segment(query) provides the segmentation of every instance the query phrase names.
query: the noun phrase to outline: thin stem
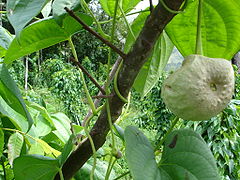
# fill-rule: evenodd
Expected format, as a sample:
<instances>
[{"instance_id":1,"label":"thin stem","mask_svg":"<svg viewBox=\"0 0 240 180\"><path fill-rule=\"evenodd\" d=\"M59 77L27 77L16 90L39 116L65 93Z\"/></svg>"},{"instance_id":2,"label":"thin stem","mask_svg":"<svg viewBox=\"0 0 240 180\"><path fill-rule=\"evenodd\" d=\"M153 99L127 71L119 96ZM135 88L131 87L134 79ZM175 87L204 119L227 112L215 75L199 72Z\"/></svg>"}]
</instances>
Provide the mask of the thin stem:
<instances>
[{"instance_id":1,"label":"thin stem","mask_svg":"<svg viewBox=\"0 0 240 180\"><path fill-rule=\"evenodd\" d=\"M125 14L121 6L119 6L119 8L121 12L123 17L128 29L129 29L130 32L134 39L135 41L136 39L136 38L129 23L128 22Z\"/></svg>"},{"instance_id":2,"label":"thin stem","mask_svg":"<svg viewBox=\"0 0 240 180\"><path fill-rule=\"evenodd\" d=\"M177 14L183 12L181 11L177 11L169 8L164 1L165 0L159 0L159 1L165 9L169 12L173 14Z\"/></svg>"},{"instance_id":3,"label":"thin stem","mask_svg":"<svg viewBox=\"0 0 240 180\"><path fill-rule=\"evenodd\" d=\"M86 24L77 16L76 15L73 11L66 7L64 8L68 13L68 14L81 24L85 30L86 30L96 37L100 40L105 44L108 46L117 53L123 58L127 57L126 56L126 54L115 46L115 45L110 42L106 39L101 36L96 32L93 30Z\"/></svg>"},{"instance_id":4,"label":"thin stem","mask_svg":"<svg viewBox=\"0 0 240 180\"><path fill-rule=\"evenodd\" d=\"M162 145L165 141L168 136L172 131L174 127L177 123L179 120L179 118L177 117L175 117L170 127L167 132L166 132L164 136L161 140L157 145L155 149L156 152Z\"/></svg>"},{"instance_id":5,"label":"thin stem","mask_svg":"<svg viewBox=\"0 0 240 180\"><path fill-rule=\"evenodd\" d=\"M105 180L108 180L109 176L109 172L110 170L113 157L112 154L111 154L108 166L105 177Z\"/></svg>"},{"instance_id":6,"label":"thin stem","mask_svg":"<svg viewBox=\"0 0 240 180\"><path fill-rule=\"evenodd\" d=\"M110 129L110 133L112 137L112 153L115 150L115 141L113 129L113 126L111 113L109 99L107 99L106 102L106 104L107 118ZM111 33L111 44L114 40L115 28L116 23L116 19L117 11L119 0L116 0L115 2L115 6L113 19ZM111 49L109 49L108 58L107 74L111 73L110 72L111 66ZM111 169L111 164L113 156L111 153L111 155L110 160L108 166L107 172L105 178L105 180L108 180L109 173L110 167ZM107 80L106 84L109 86L106 86L106 92L108 96L110 94L109 89L110 79L108 75Z\"/></svg>"},{"instance_id":7,"label":"thin stem","mask_svg":"<svg viewBox=\"0 0 240 180\"><path fill-rule=\"evenodd\" d=\"M88 90L85 79L83 75L83 73L81 69L80 70L80 77L82 81L83 85L84 91L86 94L86 98L87 96L88 103L90 106L94 115L96 113L96 109L92 99ZM73 43L70 37L69 40L69 44L72 51L74 57L77 62L79 62L78 59L76 51Z\"/></svg>"},{"instance_id":8,"label":"thin stem","mask_svg":"<svg viewBox=\"0 0 240 180\"><path fill-rule=\"evenodd\" d=\"M60 180L64 180L64 178L63 173L61 168L59 171L60 176Z\"/></svg>"},{"instance_id":9,"label":"thin stem","mask_svg":"<svg viewBox=\"0 0 240 180\"><path fill-rule=\"evenodd\" d=\"M121 179L123 177L131 173L129 172L131 171L128 171L126 172L114 179L115 180Z\"/></svg>"},{"instance_id":10,"label":"thin stem","mask_svg":"<svg viewBox=\"0 0 240 180\"><path fill-rule=\"evenodd\" d=\"M119 57L112 67L111 71L109 75L109 82L106 82L103 86L102 88L105 89L109 86L114 77L119 65L122 60L121 57ZM85 126L86 120L91 116L92 112L90 110L87 115L85 117L83 121L82 126ZM95 107L99 106L100 102L100 99L96 99L94 102ZM100 92L99 91L98 96L103 94Z\"/></svg>"},{"instance_id":11,"label":"thin stem","mask_svg":"<svg viewBox=\"0 0 240 180\"><path fill-rule=\"evenodd\" d=\"M117 86L118 83L117 82L118 74L120 70L123 63L123 61L122 61L118 68L114 78L114 88L115 92L120 99L125 103L129 102L128 101L125 97L122 96L118 88L118 84Z\"/></svg>"},{"instance_id":12,"label":"thin stem","mask_svg":"<svg viewBox=\"0 0 240 180\"><path fill-rule=\"evenodd\" d=\"M96 162L97 158L96 153L96 149L92 138L90 134L89 133L89 132L87 128L89 124L90 119L92 119L94 115L92 114L88 119L86 122L86 125L84 126L84 130L90 142L93 153L93 164L92 169L90 175L90 180L94 180L94 173L96 166Z\"/></svg>"},{"instance_id":13,"label":"thin stem","mask_svg":"<svg viewBox=\"0 0 240 180\"><path fill-rule=\"evenodd\" d=\"M79 62L74 59L70 58L70 59L74 64L75 62L75 66L76 64L82 71L93 83L102 93L102 94L106 94L105 90L99 85L99 84L87 70L82 66L80 62Z\"/></svg>"},{"instance_id":14,"label":"thin stem","mask_svg":"<svg viewBox=\"0 0 240 180\"><path fill-rule=\"evenodd\" d=\"M86 2L84 1L86 0L82 0L79 2L81 2L84 8L86 8L86 11L89 12L89 13L93 19L95 23L97 26L99 34L105 38L109 39L110 37L106 34L104 32L102 29L102 28L99 22L96 18L91 10L88 6Z\"/></svg>"},{"instance_id":15,"label":"thin stem","mask_svg":"<svg viewBox=\"0 0 240 180\"><path fill-rule=\"evenodd\" d=\"M7 11L0 11L1 14L3 14L7 13Z\"/></svg>"},{"instance_id":16,"label":"thin stem","mask_svg":"<svg viewBox=\"0 0 240 180\"><path fill-rule=\"evenodd\" d=\"M197 31L196 44L195 53L198 54L203 55L202 42L201 31L201 27L202 21L201 23L202 19L201 21L202 17L202 4L203 0L199 0L198 11L197 27Z\"/></svg>"},{"instance_id":17,"label":"thin stem","mask_svg":"<svg viewBox=\"0 0 240 180\"><path fill-rule=\"evenodd\" d=\"M111 172L115 163L117 160L118 159L114 159L114 161L112 162L110 167L108 171L107 172L106 177L105 175L105 180L108 180L111 174Z\"/></svg>"},{"instance_id":18,"label":"thin stem","mask_svg":"<svg viewBox=\"0 0 240 180\"><path fill-rule=\"evenodd\" d=\"M148 10L142 10L131 13L125 15L126 17L129 16L141 13L151 11L147 9ZM103 24L108 23L112 21L113 21L113 19L109 19L109 20L99 22L99 24ZM120 19L124 17L121 17L123 16L119 17L116 19Z\"/></svg>"}]
</instances>

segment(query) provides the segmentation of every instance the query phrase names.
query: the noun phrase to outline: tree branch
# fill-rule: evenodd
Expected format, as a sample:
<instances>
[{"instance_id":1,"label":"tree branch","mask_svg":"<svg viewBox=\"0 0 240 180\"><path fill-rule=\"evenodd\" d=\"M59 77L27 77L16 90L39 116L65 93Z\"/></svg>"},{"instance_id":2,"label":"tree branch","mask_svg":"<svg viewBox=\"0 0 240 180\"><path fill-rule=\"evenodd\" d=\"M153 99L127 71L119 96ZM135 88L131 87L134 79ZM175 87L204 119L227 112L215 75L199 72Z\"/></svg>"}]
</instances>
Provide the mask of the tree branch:
<instances>
[{"instance_id":1,"label":"tree branch","mask_svg":"<svg viewBox=\"0 0 240 180\"><path fill-rule=\"evenodd\" d=\"M127 96L130 90L138 73L143 65L146 61L150 54L155 43L159 37L165 27L172 19L175 15L166 10L161 4L158 4L153 10L151 14L147 19L143 28L140 34L132 48L124 60L122 68L118 76L118 86L119 90L124 97L128 97ZM85 139L78 147L69 157L64 165L62 169L65 180L67 180L74 176L74 175L84 164L92 155L92 151L90 143L88 139ZM98 149L105 143L106 137L109 131L109 125L107 119L107 115L106 108L103 108L100 115L97 120L92 129L90 133L95 145L95 148ZM120 115L124 104L119 98L113 91L113 97L109 99L110 106L111 110L112 121L115 122ZM166 0L166 4L172 9L179 10L180 7L184 0ZM59 174L54 179L59 180Z\"/></svg>"},{"instance_id":2,"label":"tree branch","mask_svg":"<svg viewBox=\"0 0 240 180\"><path fill-rule=\"evenodd\" d=\"M64 8L68 13L71 17L72 17L83 26L83 28L96 37L108 46L114 51L120 55L123 59L126 57L126 54L122 51L116 47L116 46L106 39L104 38L96 32L93 30L86 24L77 16L76 15L73 11L66 7Z\"/></svg>"},{"instance_id":3,"label":"tree branch","mask_svg":"<svg viewBox=\"0 0 240 180\"><path fill-rule=\"evenodd\" d=\"M114 64L111 71L109 75L109 81L110 79L109 83L113 80L115 74L122 60L122 59L123 58L119 57ZM87 120L92 114L92 110L89 110L88 114L85 117L82 123L82 126L85 126ZM94 102L95 107L98 107L101 101L101 99L96 99ZM102 88L105 89L107 86L108 88L108 85L110 84L105 83ZM99 91L98 96L104 95L100 92Z\"/></svg>"},{"instance_id":4,"label":"tree branch","mask_svg":"<svg viewBox=\"0 0 240 180\"><path fill-rule=\"evenodd\" d=\"M92 76L81 64L81 63L77 61L73 58L70 58L71 61L77 66L78 66L79 70L80 68L84 74L87 75L87 76L92 82L101 92L104 96L106 93L105 91L99 84Z\"/></svg>"}]
</instances>

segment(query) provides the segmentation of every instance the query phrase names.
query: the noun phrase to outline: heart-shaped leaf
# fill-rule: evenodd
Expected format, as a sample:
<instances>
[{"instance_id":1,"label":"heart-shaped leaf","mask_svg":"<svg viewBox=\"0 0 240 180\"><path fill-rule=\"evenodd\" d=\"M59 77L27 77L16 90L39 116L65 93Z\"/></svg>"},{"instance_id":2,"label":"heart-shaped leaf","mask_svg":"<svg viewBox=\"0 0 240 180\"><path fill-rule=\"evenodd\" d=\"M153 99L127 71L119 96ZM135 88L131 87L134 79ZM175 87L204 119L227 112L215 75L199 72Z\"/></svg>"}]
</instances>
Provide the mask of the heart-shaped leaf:
<instances>
[{"instance_id":1,"label":"heart-shaped leaf","mask_svg":"<svg viewBox=\"0 0 240 180\"><path fill-rule=\"evenodd\" d=\"M47 157L42 156L38 155L24 155L14 160L13 168L15 177L16 180L42 180L50 180L54 179L55 175L56 175L60 168L59 167L58 160Z\"/></svg>"},{"instance_id":2,"label":"heart-shaped leaf","mask_svg":"<svg viewBox=\"0 0 240 180\"><path fill-rule=\"evenodd\" d=\"M7 2L7 15L10 22L14 28L15 29L15 33L17 34L36 16L40 13L42 9L46 4L49 0L10 0L8 1Z\"/></svg>"},{"instance_id":3,"label":"heart-shaped leaf","mask_svg":"<svg viewBox=\"0 0 240 180\"><path fill-rule=\"evenodd\" d=\"M240 17L240 3L235 0L204 0L202 9L201 32L203 55L209 57L216 58L220 58L231 59L234 55L240 48L240 42L239 44L240 34L240 25L239 21ZM167 33L172 41L184 57L195 53L196 40L197 34L197 27L198 5L198 0L193 0L189 1L184 13L178 14L168 25L166 29Z\"/></svg>"},{"instance_id":4,"label":"heart-shaped leaf","mask_svg":"<svg viewBox=\"0 0 240 180\"><path fill-rule=\"evenodd\" d=\"M8 64L17 59L23 56L34 52L39 50L53 45L58 43L69 39L71 35L81 30L82 26L71 17L70 16L66 16L63 21L62 26L60 27L53 18L50 18L44 19L32 24L21 31L20 35L18 39L14 38L7 52L5 57L4 62ZM80 18L88 25L92 23L92 19L89 16L82 14L79 13Z\"/></svg>"},{"instance_id":5,"label":"heart-shaped leaf","mask_svg":"<svg viewBox=\"0 0 240 180\"><path fill-rule=\"evenodd\" d=\"M172 132L167 138L164 147L162 157L160 164L160 169L161 173L168 174L169 179L188 180L200 180L204 179L209 180L219 180L220 178L218 174L218 170L217 169L215 160L209 148L202 138L195 132L191 130L186 129L177 130Z\"/></svg>"},{"instance_id":6,"label":"heart-shaped leaf","mask_svg":"<svg viewBox=\"0 0 240 180\"><path fill-rule=\"evenodd\" d=\"M139 131L136 127L130 126L128 126L125 130L124 134L124 138L126 143L126 155L127 161L131 174L133 177L133 179L140 180L140 179L155 180L161 179L160 172L157 165L155 158L154 151L151 144L141 131Z\"/></svg>"}]
</instances>

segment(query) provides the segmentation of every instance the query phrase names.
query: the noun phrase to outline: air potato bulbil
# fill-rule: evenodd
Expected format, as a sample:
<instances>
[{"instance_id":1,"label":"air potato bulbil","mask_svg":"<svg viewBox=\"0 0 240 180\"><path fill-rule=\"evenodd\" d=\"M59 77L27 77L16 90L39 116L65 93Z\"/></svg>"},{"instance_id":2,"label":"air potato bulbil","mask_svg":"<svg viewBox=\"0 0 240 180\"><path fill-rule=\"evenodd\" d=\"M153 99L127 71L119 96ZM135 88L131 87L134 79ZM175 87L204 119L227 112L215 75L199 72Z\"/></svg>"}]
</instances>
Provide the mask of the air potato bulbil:
<instances>
[{"instance_id":1,"label":"air potato bulbil","mask_svg":"<svg viewBox=\"0 0 240 180\"><path fill-rule=\"evenodd\" d=\"M210 58L199 55L190 55L185 58L182 67L169 76L163 83L161 95L167 107L177 116L185 120L200 121L209 119L215 116L223 110L227 105L230 101L234 92L234 72L230 61L224 59L216 58Z\"/></svg>"}]
</instances>

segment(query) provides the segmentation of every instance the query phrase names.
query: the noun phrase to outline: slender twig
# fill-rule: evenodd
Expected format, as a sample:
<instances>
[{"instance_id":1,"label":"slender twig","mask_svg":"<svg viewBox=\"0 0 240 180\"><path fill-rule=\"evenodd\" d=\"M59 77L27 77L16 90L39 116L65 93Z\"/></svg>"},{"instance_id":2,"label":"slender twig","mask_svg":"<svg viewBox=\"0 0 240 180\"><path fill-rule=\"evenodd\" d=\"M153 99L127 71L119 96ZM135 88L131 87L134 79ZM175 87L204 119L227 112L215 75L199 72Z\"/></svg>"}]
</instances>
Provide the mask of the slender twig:
<instances>
[{"instance_id":1,"label":"slender twig","mask_svg":"<svg viewBox=\"0 0 240 180\"><path fill-rule=\"evenodd\" d=\"M150 12L152 12L154 7L153 6L152 0L149 0L150 6Z\"/></svg>"},{"instance_id":2,"label":"slender twig","mask_svg":"<svg viewBox=\"0 0 240 180\"><path fill-rule=\"evenodd\" d=\"M105 44L111 48L111 49L117 53L124 59L125 59L126 55L123 51L122 51L109 41L101 36L96 32L93 30L86 24L77 16L76 15L73 11L66 7L64 8L68 13L68 14L81 24L85 30L86 30L93 35L103 42Z\"/></svg>"},{"instance_id":3,"label":"slender twig","mask_svg":"<svg viewBox=\"0 0 240 180\"><path fill-rule=\"evenodd\" d=\"M103 94L105 95L107 93L105 91L94 78L81 64L81 63L72 58L69 59L82 70L82 71L93 83L102 93Z\"/></svg>"},{"instance_id":4,"label":"slender twig","mask_svg":"<svg viewBox=\"0 0 240 180\"><path fill-rule=\"evenodd\" d=\"M107 82L101 87L104 89L110 85L108 84L112 82L111 81L112 81L119 66L122 60L123 59L119 57L114 64L110 73L109 76L110 81L108 82ZM82 126L85 126L86 122L87 119L91 116L92 112L90 109L88 113L85 117L82 123ZM94 102L95 107L98 107L99 103L100 105L101 99L96 99ZM99 96L103 95L100 91L97 96Z\"/></svg>"}]
</instances>

